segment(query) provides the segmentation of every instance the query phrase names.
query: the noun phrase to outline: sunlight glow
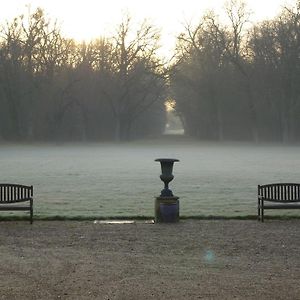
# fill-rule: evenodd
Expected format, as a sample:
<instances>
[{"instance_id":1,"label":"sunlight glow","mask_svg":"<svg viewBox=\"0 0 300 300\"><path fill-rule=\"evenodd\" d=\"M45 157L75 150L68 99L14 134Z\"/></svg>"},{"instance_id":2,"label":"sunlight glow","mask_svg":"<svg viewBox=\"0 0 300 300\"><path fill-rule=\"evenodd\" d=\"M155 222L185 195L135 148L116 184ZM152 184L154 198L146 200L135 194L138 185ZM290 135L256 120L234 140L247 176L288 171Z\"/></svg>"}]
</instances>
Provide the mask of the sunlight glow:
<instances>
[{"instance_id":1,"label":"sunlight glow","mask_svg":"<svg viewBox=\"0 0 300 300\"><path fill-rule=\"evenodd\" d=\"M166 111L173 111L175 110L176 102L175 100L171 99L167 100L165 103Z\"/></svg>"},{"instance_id":2,"label":"sunlight glow","mask_svg":"<svg viewBox=\"0 0 300 300\"><path fill-rule=\"evenodd\" d=\"M29 4L31 12L38 7L43 8L48 16L53 20L57 19L58 23L61 27L63 33L68 37L73 38L79 41L85 40L87 41L104 35L109 36L113 33L116 27L121 21L124 13L128 12L136 22L141 22L146 18L153 24L162 30L162 39L163 51L166 55L174 49L176 36L182 31L184 25L188 22L196 23L207 10L212 9L224 19L224 11L223 11L225 0L209 0L205 1L185 0L184 2L176 0L154 0L150 1L130 0L112 0L108 1L92 0L80 0L76 1L60 0L11 0L5 2L0 11L0 23L27 12ZM256 21L273 17L277 14L282 6L296 2L290 0L247 0L248 8L253 12L251 20Z\"/></svg>"}]
</instances>

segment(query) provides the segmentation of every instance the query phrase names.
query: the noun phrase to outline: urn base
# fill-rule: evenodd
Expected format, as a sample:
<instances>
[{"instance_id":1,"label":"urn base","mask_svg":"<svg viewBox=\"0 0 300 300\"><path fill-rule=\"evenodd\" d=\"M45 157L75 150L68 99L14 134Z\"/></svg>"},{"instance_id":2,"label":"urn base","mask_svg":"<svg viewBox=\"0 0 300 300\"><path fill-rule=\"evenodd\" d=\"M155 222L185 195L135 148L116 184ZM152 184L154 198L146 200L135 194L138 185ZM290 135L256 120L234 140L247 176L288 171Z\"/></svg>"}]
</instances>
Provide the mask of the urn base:
<instances>
[{"instance_id":1,"label":"urn base","mask_svg":"<svg viewBox=\"0 0 300 300\"><path fill-rule=\"evenodd\" d=\"M170 197L162 197L160 196L155 198L155 223L174 223L179 221L179 197L174 196Z\"/></svg>"}]
</instances>

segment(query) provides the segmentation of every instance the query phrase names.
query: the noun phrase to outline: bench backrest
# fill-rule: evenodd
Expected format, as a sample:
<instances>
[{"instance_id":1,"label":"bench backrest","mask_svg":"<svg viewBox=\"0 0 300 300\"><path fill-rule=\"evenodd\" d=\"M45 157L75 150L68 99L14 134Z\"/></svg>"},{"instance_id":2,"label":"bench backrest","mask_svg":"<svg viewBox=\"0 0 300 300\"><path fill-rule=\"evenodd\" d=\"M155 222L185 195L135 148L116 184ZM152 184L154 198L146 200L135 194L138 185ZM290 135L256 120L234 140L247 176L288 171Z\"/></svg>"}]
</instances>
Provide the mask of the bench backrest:
<instances>
[{"instance_id":1,"label":"bench backrest","mask_svg":"<svg viewBox=\"0 0 300 300\"><path fill-rule=\"evenodd\" d=\"M270 201L283 202L285 203L290 202L300 202L300 184L292 183L274 183L276 184L258 185L258 194L262 199Z\"/></svg>"},{"instance_id":2,"label":"bench backrest","mask_svg":"<svg viewBox=\"0 0 300 300\"><path fill-rule=\"evenodd\" d=\"M0 203L11 203L28 201L32 199L33 195L33 186L29 186L14 184L0 184Z\"/></svg>"}]
</instances>

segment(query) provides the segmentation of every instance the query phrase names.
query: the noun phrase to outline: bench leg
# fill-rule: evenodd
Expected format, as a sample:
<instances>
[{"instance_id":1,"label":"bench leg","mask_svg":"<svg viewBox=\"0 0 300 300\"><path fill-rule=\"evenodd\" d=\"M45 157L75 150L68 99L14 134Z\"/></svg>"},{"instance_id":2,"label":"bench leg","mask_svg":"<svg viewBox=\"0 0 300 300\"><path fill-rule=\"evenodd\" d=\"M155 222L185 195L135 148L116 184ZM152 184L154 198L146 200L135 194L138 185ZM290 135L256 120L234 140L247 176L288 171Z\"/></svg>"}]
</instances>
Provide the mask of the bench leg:
<instances>
[{"instance_id":1,"label":"bench leg","mask_svg":"<svg viewBox=\"0 0 300 300\"><path fill-rule=\"evenodd\" d=\"M33 202L31 199L30 204L30 224L34 223L33 222Z\"/></svg>"},{"instance_id":2,"label":"bench leg","mask_svg":"<svg viewBox=\"0 0 300 300\"><path fill-rule=\"evenodd\" d=\"M261 215L260 202L259 198L258 200L258 209L257 216L257 220L260 221Z\"/></svg>"},{"instance_id":3,"label":"bench leg","mask_svg":"<svg viewBox=\"0 0 300 300\"><path fill-rule=\"evenodd\" d=\"M264 222L264 209L262 204L261 213L261 222Z\"/></svg>"}]
</instances>

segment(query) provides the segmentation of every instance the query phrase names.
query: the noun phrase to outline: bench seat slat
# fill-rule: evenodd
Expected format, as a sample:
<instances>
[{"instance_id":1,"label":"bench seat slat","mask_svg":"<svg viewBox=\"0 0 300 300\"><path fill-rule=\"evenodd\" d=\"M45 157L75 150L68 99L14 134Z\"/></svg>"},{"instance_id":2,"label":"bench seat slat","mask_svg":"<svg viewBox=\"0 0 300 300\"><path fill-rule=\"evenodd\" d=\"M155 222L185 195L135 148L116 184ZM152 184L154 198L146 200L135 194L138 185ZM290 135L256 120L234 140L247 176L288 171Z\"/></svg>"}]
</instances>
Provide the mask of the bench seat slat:
<instances>
[{"instance_id":1,"label":"bench seat slat","mask_svg":"<svg viewBox=\"0 0 300 300\"><path fill-rule=\"evenodd\" d=\"M24 198L22 199L11 200L5 201L1 201L0 203L0 207L2 204L13 203L17 203L29 201L33 198Z\"/></svg>"},{"instance_id":2,"label":"bench seat slat","mask_svg":"<svg viewBox=\"0 0 300 300\"><path fill-rule=\"evenodd\" d=\"M295 203L300 202L300 199L286 200L281 200L271 199L263 197L259 197L261 196L257 197L261 200L263 200L269 202L284 203Z\"/></svg>"},{"instance_id":3,"label":"bench seat slat","mask_svg":"<svg viewBox=\"0 0 300 300\"><path fill-rule=\"evenodd\" d=\"M275 204L273 205L269 205L259 206L260 208L269 209L297 209L295 208L299 209L300 208L300 204L295 205L293 204L287 205L283 204L279 205L281 204L275 205Z\"/></svg>"}]
</instances>

